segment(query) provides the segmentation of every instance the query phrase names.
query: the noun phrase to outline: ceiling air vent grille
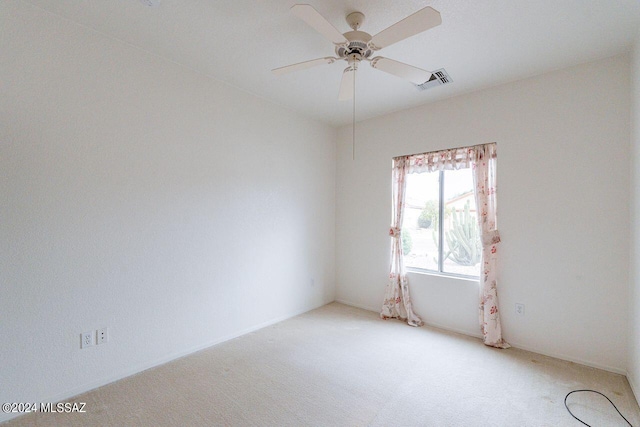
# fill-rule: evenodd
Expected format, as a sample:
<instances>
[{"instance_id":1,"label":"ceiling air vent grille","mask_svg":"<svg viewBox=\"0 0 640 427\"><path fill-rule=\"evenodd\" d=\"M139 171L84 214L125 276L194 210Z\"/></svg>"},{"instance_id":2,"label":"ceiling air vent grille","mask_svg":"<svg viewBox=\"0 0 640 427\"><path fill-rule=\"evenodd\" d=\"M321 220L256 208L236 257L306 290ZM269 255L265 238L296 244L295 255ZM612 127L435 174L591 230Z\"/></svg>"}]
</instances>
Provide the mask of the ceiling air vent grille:
<instances>
[{"instance_id":1,"label":"ceiling air vent grille","mask_svg":"<svg viewBox=\"0 0 640 427\"><path fill-rule=\"evenodd\" d=\"M434 71L430 78L425 82L419 85L415 85L417 89L421 91L429 89L429 88L445 84L451 83L453 81L444 69L440 69L435 71Z\"/></svg>"}]
</instances>

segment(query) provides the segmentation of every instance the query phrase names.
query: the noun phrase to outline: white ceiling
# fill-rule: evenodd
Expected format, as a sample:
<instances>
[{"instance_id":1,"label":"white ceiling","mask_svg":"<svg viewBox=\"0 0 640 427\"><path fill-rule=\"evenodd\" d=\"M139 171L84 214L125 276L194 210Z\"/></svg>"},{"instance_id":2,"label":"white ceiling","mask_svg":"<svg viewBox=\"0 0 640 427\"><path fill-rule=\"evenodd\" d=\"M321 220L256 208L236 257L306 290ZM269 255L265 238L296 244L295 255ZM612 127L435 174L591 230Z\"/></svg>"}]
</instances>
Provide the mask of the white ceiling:
<instances>
[{"instance_id":1,"label":"white ceiling","mask_svg":"<svg viewBox=\"0 0 640 427\"><path fill-rule=\"evenodd\" d=\"M410 83L361 63L357 78L357 119L361 120L556 69L618 54L629 49L640 27L640 0L634 0L352 0L298 0L312 5L342 33L350 30L344 18L349 12L360 11L367 16L361 30L373 35L425 6L431 6L442 13L442 25L381 50L378 54L428 70L446 68L454 83L420 92ZM336 126L351 123L352 103L337 100L342 71L347 65L343 61L281 76L273 76L270 69L325 56L334 56L333 45L295 16L288 10L297 0L162 0L157 7L147 7L139 0L23 0L29 3L109 36L188 67L313 118Z\"/></svg>"}]
</instances>

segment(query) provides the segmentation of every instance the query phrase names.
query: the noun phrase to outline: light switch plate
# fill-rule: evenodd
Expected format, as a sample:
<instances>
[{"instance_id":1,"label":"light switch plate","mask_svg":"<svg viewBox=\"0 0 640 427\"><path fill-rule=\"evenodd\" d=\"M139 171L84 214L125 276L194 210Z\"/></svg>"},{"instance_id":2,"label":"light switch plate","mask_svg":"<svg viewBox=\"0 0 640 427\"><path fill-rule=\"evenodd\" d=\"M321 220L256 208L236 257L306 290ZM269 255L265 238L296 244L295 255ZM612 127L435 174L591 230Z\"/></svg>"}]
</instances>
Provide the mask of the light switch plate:
<instances>
[{"instance_id":1,"label":"light switch plate","mask_svg":"<svg viewBox=\"0 0 640 427\"><path fill-rule=\"evenodd\" d=\"M106 327L99 329L97 331L97 343L98 345L107 343L109 339L108 329L109 328Z\"/></svg>"}]
</instances>

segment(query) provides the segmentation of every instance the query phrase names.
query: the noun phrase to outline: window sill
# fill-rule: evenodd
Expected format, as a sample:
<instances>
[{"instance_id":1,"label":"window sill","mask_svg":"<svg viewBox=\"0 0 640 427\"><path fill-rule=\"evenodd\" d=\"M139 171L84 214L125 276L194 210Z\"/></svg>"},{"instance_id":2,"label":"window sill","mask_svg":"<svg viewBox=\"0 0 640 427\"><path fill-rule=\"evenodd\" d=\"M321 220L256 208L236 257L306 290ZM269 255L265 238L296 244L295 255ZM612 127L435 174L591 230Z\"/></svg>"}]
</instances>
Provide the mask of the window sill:
<instances>
[{"instance_id":1,"label":"window sill","mask_svg":"<svg viewBox=\"0 0 640 427\"><path fill-rule=\"evenodd\" d=\"M459 281L463 281L478 284L479 282L479 277L468 276L446 273L432 271L412 268L406 268L407 273L415 274L425 276L432 276L439 277L447 279L455 279Z\"/></svg>"}]
</instances>

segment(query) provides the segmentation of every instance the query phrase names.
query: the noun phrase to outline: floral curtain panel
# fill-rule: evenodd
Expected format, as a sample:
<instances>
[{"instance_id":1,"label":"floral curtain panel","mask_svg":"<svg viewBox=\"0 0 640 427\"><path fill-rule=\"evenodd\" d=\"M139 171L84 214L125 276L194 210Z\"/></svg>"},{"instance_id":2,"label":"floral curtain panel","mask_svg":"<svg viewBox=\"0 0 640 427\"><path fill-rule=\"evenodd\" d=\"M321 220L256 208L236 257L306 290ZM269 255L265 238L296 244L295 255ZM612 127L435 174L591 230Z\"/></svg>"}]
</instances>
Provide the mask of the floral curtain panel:
<instances>
[{"instance_id":1,"label":"floral curtain panel","mask_svg":"<svg viewBox=\"0 0 640 427\"><path fill-rule=\"evenodd\" d=\"M391 242L391 256L389 280L380 316L385 319L392 318L398 318L405 321L412 326L423 326L423 320L413 312L407 279L403 259L401 238L406 182L406 177L409 166L408 156L393 159L392 184L392 222L390 230Z\"/></svg>"},{"instance_id":2,"label":"floral curtain panel","mask_svg":"<svg viewBox=\"0 0 640 427\"><path fill-rule=\"evenodd\" d=\"M482 270L480 280L480 323L486 345L502 348L510 347L502 338L497 292L496 263L500 238L496 226L496 143L397 157L393 159L392 190L392 222L390 230L391 242L391 260L389 280L381 313L382 318L398 318L406 321L413 326L420 326L424 323L413 311L410 297L408 280L404 268L401 237L406 181L407 174L472 168L474 177L475 195L479 213L478 217L482 241Z\"/></svg>"},{"instance_id":3,"label":"floral curtain panel","mask_svg":"<svg viewBox=\"0 0 640 427\"><path fill-rule=\"evenodd\" d=\"M479 310L480 324L485 344L493 347L506 348L511 347L502 337L500 314L498 306L496 265L499 251L500 236L497 228L496 201L496 143L475 146L475 153L472 166L474 181L476 203L478 214L478 219L482 242L482 267L480 277L480 299Z\"/></svg>"}]
</instances>

